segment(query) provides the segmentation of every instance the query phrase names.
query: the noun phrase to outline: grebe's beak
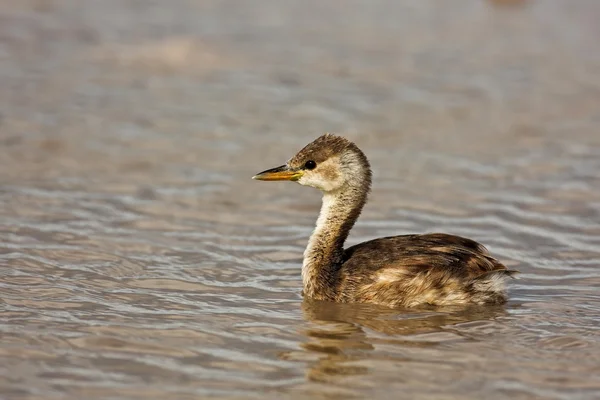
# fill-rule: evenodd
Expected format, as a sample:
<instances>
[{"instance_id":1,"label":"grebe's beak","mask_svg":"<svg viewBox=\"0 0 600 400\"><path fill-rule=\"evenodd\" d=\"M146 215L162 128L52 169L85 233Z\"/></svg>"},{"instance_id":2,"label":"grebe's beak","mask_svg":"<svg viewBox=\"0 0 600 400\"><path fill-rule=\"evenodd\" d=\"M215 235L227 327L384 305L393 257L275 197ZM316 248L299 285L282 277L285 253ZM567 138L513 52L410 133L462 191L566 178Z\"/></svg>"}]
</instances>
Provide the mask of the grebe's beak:
<instances>
[{"instance_id":1,"label":"grebe's beak","mask_svg":"<svg viewBox=\"0 0 600 400\"><path fill-rule=\"evenodd\" d=\"M303 174L303 170L294 170L290 169L286 164L281 166L264 171L254 176L251 178L255 180L272 181L281 181L285 180L292 181L296 181L301 178Z\"/></svg>"}]
</instances>

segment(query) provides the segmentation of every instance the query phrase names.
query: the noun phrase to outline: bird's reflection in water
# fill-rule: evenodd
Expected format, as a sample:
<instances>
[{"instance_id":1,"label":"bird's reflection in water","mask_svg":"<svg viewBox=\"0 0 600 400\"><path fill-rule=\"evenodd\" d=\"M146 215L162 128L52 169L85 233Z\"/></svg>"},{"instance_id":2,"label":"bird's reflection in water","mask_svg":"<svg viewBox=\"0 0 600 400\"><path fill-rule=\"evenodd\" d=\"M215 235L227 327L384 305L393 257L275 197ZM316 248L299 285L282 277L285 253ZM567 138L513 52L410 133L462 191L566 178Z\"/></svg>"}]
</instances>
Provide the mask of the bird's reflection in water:
<instances>
[{"instance_id":1,"label":"bird's reflection in water","mask_svg":"<svg viewBox=\"0 0 600 400\"><path fill-rule=\"evenodd\" d=\"M288 352L281 356L286 359L305 361L309 363L307 377L310 381L323 382L337 382L340 378L368 374L368 368L355 362L372 357L375 346L379 344L392 344L397 346L424 347L437 346L436 340L414 340L416 335L440 332L452 332L452 325L470 322L491 320L507 314L504 306L479 306L444 308L426 308L401 310L365 304L348 304L308 300L304 300L302 307L303 317L310 322L310 327L303 332L308 340L300 345L304 351ZM403 361L396 356L395 361Z\"/></svg>"}]
</instances>

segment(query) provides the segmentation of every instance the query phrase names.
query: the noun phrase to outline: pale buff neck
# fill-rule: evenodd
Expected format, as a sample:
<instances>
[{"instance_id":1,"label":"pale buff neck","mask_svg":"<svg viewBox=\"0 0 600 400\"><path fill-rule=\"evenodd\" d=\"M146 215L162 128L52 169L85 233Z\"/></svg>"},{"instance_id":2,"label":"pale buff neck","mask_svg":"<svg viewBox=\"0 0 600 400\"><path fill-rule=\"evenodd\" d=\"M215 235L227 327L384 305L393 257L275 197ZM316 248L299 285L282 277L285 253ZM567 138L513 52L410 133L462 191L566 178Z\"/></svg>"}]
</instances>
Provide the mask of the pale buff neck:
<instances>
[{"instance_id":1,"label":"pale buff neck","mask_svg":"<svg viewBox=\"0 0 600 400\"><path fill-rule=\"evenodd\" d=\"M362 185L350 186L338 191L324 193L321 210L316 225L304 254L302 270L303 287L305 296L320 299L327 299L335 288L337 277L337 272L343 260L344 244L366 201L369 185Z\"/></svg>"}]
</instances>

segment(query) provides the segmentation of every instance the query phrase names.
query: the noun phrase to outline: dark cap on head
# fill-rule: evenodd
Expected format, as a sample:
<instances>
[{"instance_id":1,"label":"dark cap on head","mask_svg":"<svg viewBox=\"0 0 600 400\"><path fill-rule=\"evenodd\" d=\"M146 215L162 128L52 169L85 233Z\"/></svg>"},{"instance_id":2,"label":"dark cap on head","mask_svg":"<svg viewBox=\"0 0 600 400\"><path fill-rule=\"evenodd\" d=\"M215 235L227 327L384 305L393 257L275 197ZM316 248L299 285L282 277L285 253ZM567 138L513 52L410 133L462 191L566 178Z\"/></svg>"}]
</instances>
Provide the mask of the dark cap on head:
<instances>
[{"instance_id":1,"label":"dark cap on head","mask_svg":"<svg viewBox=\"0 0 600 400\"><path fill-rule=\"evenodd\" d=\"M327 133L326 133L307 145L288 161L288 165L293 168L298 168L304 165L307 161L311 160L320 163L334 156L340 156L347 150L351 149L362 154L362 153L354 143L343 137Z\"/></svg>"}]
</instances>

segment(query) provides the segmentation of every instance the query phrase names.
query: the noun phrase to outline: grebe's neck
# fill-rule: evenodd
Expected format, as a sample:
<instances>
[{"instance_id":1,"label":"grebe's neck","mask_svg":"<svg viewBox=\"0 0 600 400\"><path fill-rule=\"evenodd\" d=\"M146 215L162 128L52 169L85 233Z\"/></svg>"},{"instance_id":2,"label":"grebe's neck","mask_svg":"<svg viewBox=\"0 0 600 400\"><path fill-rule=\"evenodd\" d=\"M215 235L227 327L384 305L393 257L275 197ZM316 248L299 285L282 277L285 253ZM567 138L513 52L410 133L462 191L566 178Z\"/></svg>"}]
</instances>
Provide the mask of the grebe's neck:
<instances>
[{"instance_id":1,"label":"grebe's neck","mask_svg":"<svg viewBox=\"0 0 600 400\"><path fill-rule=\"evenodd\" d=\"M304 295L310 297L323 300L331 299L337 283L337 272L343 260L344 243L348 236L351 229L359 216L366 201L370 185L370 172L365 181L358 185L349 185L338 191L324 193L321 210L314 231L311 236L307 247L304 253L302 272Z\"/></svg>"}]
</instances>

